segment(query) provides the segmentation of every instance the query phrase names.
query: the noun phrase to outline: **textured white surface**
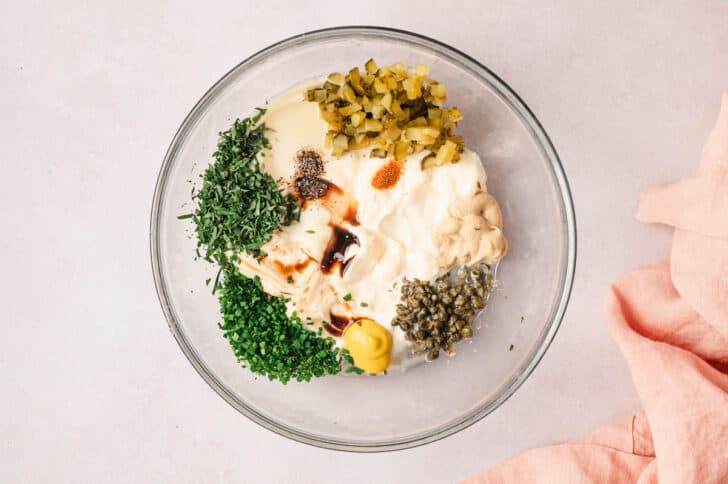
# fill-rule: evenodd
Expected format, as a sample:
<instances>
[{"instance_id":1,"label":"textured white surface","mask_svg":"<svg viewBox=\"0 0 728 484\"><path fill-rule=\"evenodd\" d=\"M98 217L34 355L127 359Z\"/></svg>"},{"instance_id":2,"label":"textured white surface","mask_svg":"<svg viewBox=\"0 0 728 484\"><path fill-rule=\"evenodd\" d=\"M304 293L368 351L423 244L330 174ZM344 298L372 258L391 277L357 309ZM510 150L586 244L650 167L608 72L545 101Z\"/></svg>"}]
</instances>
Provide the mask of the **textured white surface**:
<instances>
[{"instance_id":1,"label":"textured white surface","mask_svg":"<svg viewBox=\"0 0 728 484\"><path fill-rule=\"evenodd\" d=\"M0 482L452 482L526 449L569 439L635 410L639 404L625 363L604 329L602 309L605 288L619 273L667 254L670 233L665 228L639 226L632 218L639 188L691 174L728 80L728 3L721 1L633 1L479 2L422 0L410 6L376 0L364 4L265 0L197 4L176 1L72 2L4 2L0 21L0 145L2 173L0 228ZM358 455L326 451L288 441L246 420L215 394L192 369L168 331L154 291L148 253L148 220L155 177L170 139L192 105L213 82L243 58L277 40L302 31L338 24L379 24L414 30L460 48L490 67L521 95L545 126L559 152L572 187L577 213L579 252L574 293L559 335L536 372L506 404L475 426L445 440L416 449L380 455Z\"/></svg>"}]
</instances>

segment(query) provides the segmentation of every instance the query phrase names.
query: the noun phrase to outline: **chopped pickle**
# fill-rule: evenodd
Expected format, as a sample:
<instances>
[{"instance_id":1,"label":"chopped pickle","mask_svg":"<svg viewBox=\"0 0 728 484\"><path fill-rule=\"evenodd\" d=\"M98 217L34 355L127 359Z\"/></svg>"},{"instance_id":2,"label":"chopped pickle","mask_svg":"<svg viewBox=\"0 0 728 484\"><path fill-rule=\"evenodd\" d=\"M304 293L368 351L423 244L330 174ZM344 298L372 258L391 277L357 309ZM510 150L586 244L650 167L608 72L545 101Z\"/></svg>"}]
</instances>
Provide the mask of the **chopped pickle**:
<instances>
[{"instance_id":1,"label":"chopped pickle","mask_svg":"<svg viewBox=\"0 0 728 484\"><path fill-rule=\"evenodd\" d=\"M309 101L314 101L320 103L326 101L327 93L325 89L313 89L309 91L307 97Z\"/></svg>"},{"instance_id":2,"label":"chopped pickle","mask_svg":"<svg viewBox=\"0 0 728 484\"><path fill-rule=\"evenodd\" d=\"M456 155L458 154L457 149L457 145L453 141L447 140L439 149L437 153L435 159L437 167L446 163L450 163L454 161Z\"/></svg>"},{"instance_id":3,"label":"chopped pickle","mask_svg":"<svg viewBox=\"0 0 728 484\"><path fill-rule=\"evenodd\" d=\"M390 110L392 105L392 98L391 93L387 92L380 98L379 103L380 105L386 109L384 110Z\"/></svg>"},{"instance_id":4,"label":"chopped pickle","mask_svg":"<svg viewBox=\"0 0 728 484\"><path fill-rule=\"evenodd\" d=\"M432 155L428 156L422 160L421 165L421 167L424 171L424 169L431 168L437 166L436 157Z\"/></svg>"},{"instance_id":5,"label":"chopped pickle","mask_svg":"<svg viewBox=\"0 0 728 484\"><path fill-rule=\"evenodd\" d=\"M348 147L348 138L345 134L341 133L334 137L333 142L333 152L338 155L343 154Z\"/></svg>"},{"instance_id":6,"label":"chopped pickle","mask_svg":"<svg viewBox=\"0 0 728 484\"><path fill-rule=\"evenodd\" d=\"M365 66L366 72L369 74L376 74L378 70L378 67L374 59L370 59L366 62Z\"/></svg>"},{"instance_id":7,"label":"chopped pickle","mask_svg":"<svg viewBox=\"0 0 728 484\"><path fill-rule=\"evenodd\" d=\"M338 108L338 111L341 115L346 116L350 116L356 113L361 111L362 107L362 106L356 103L353 103L346 106Z\"/></svg>"},{"instance_id":8,"label":"chopped pickle","mask_svg":"<svg viewBox=\"0 0 728 484\"><path fill-rule=\"evenodd\" d=\"M425 126L416 126L414 127L409 127L405 129L404 136L405 141L414 141L424 145L433 145L440 132L439 130Z\"/></svg>"},{"instance_id":9,"label":"chopped pickle","mask_svg":"<svg viewBox=\"0 0 728 484\"><path fill-rule=\"evenodd\" d=\"M315 87L306 91L306 99L319 104L321 118L328 124L329 129L324 145L331 149L334 156L340 156L350 150L370 148L372 157L392 157L401 162L410 154L426 150L432 154L422 160L422 169L457 162L464 148L462 138L453 134L454 129L463 116L457 108L443 108L447 94L445 85L429 78L429 67L420 64L408 70L403 63L380 67L371 59L365 63L364 72L355 67L346 74L335 72L330 74L322 86Z\"/></svg>"},{"instance_id":10,"label":"chopped pickle","mask_svg":"<svg viewBox=\"0 0 728 484\"><path fill-rule=\"evenodd\" d=\"M409 153L409 147L410 147L409 143L403 141L399 141L395 143L394 152L395 159L398 161L402 161L406 158Z\"/></svg>"},{"instance_id":11,"label":"chopped pickle","mask_svg":"<svg viewBox=\"0 0 728 484\"><path fill-rule=\"evenodd\" d=\"M382 79L376 78L374 81L374 89L377 93L382 94L386 93L388 92L388 88L386 84Z\"/></svg>"},{"instance_id":12,"label":"chopped pickle","mask_svg":"<svg viewBox=\"0 0 728 484\"><path fill-rule=\"evenodd\" d=\"M387 156L387 152L385 149L381 148L376 148L371 151L370 156L370 157L375 158L373 157L382 158L386 158Z\"/></svg>"},{"instance_id":13,"label":"chopped pickle","mask_svg":"<svg viewBox=\"0 0 728 484\"><path fill-rule=\"evenodd\" d=\"M336 72L338 73L331 73L328 78L330 82L340 86L340 85L344 84L345 80L344 76L340 73Z\"/></svg>"},{"instance_id":14,"label":"chopped pickle","mask_svg":"<svg viewBox=\"0 0 728 484\"><path fill-rule=\"evenodd\" d=\"M371 132L377 132L382 131L383 127L382 123L379 121L375 119L366 119L364 123L364 131Z\"/></svg>"},{"instance_id":15,"label":"chopped pickle","mask_svg":"<svg viewBox=\"0 0 728 484\"><path fill-rule=\"evenodd\" d=\"M361 124L361 123L366 117L366 115L362 110L351 115L349 119L352 126L357 127Z\"/></svg>"}]
</instances>

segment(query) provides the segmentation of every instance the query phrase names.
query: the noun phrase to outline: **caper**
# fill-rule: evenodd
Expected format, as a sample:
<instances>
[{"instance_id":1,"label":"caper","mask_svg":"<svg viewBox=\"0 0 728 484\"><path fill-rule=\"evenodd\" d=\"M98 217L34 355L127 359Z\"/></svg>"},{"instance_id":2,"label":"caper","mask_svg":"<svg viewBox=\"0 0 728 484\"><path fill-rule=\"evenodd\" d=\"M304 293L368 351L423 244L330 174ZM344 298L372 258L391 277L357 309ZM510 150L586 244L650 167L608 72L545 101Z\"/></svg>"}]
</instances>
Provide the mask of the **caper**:
<instances>
[{"instance_id":1,"label":"caper","mask_svg":"<svg viewBox=\"0 0 728 484\"><path fill-rule=\"evenodd\" d=\"M452 345L464 338L472 337L472 326L468 323L473 317L476 311L485 307L485 298L492 287L492 277L484 264L473 267L461 267L438 278L432 283L418 279L405 280L401 288L401 297L392 326L396 326L405 331L405 338L412 343L412 353L417 354L445 351L453 354Z\"/></svg>"}]
</instances>

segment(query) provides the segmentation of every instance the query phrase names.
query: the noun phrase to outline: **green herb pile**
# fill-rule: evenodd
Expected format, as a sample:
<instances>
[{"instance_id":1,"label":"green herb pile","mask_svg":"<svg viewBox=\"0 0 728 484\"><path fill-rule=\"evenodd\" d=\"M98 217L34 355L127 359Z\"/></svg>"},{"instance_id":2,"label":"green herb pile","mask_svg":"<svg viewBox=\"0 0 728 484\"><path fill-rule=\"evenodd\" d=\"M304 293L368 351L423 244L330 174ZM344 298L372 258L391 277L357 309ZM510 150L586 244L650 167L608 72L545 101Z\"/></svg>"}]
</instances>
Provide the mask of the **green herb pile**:
<instances>
[{"instance_id":1,"label":"green herb pile","mask_svg":"<svg viewBox=\"0 0 728 484\"><path fill-rule=\"evenodd\" d=\"M322 337L320 327L318 334L304 328L295 313L290 318L286 313L286 300L281 297L274 297L265 293L258 277L251 279L240 274L234 266L230 265L224 269L224 278L219 295L223 322L220 326L239 361L254 372L285 383L292 379L299 381L308 381L313 377L339 373L343 360L352 363L352 359L345 350L341 352L331 337ZM349 370L356 372L359 368Z\"/></svg>"},{"instance_id":2,"label":"green herb pile","mask_svg":"<svg viewBox=\"0 0 728 484\"><path fill-rule=\"evenodd\" d=\"M289 225L300 218L300 208L293 193L284 195L271 175L261 170L258 156L262 150L271 147L265 135L266 125L258 122L266 110L259 109L256 115L242 120L238 119L228 131L220 133L217 149L213 156L215 160L204 172L203 185L199 192L191 194L198 204L195 213L180 217L192 218L196 226L198 238L198 256L200 247L205 247L205 256L207 260L215 259L223 265L227 260L226 252L240 253L245 252L258 258L266 256L261 247L272 239L272 234L283 226Z\"/></svg>"},{"instance_id":3,"label":"green herb pile","mask_svg":"<svg viewBox=\"0 0 728 484\"><path fill-rule=\"evenodd\" d=\"M286 384L289 380L308 381L313 377L339 373L345 360L348 364L347 372L361 373L346 350L340 351L332 337L323 337L321 328L317 333L307 330L295 313L289 317L286 310L286 299L265 294L258 277L251 279L239 273L226 253L247 253L259 259L267 256L261 247L271 240L273 232L300 219L300 208L294 195L284 194L271 175L261 170L259 158L270 145L265 135L266 125L258 122L265 111L260 108L255 116L235 121L231 129L220 134L214 161L203 173L203 186L196 194L193 187L192 197L197 203L196 211L177 218L194 220L198 237L197 255L202 256L199 249L204 248L204 258L221 266L212 291L218 291L223 322L220 326L240 363L254 372Z\"/></svg>"}]
</instances>

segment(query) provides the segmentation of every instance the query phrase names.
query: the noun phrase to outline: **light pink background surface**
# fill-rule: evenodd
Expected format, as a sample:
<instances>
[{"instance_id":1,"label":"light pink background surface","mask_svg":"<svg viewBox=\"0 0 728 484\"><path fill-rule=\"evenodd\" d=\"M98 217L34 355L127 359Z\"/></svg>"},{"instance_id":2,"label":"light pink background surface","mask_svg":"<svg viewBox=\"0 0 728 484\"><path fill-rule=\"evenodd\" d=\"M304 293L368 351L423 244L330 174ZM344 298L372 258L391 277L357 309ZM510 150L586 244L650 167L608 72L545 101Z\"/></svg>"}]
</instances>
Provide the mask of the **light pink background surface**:
<instances>
[{"instance_id":1,"label":"light pink background surface","mask_svg":"<svg viewBox=\"0 0 728 484\"><path fill-rule=\"evenodd\" d=\"M612 2L473 2L423 0L409 6L374 0L361 7L345 2L284 2L269 0L262 2L117 2L9 2L0 18L0 145L3 187L0 191L0 392L0 482L450 482L526 449L572 438L635 410L639 404L623 359L604 329L602 311L606 285L623 272L667 255L671 233L666 228L641 226L632 218L639 188L692 174L728 78L728 3L722 1ZM416 449L388 454L358 455L321 450L286 440L246 420L210 390L187 362L168 331L154 291L148 254L148 219L155 177L170 139L191 106L214 81L247 55L294 33L337 24L379 24L414 30L453 45L489 66L522 96L545 126L560 154L576 203L579 251L574 293L559 335L536 372L505 405L481 422L451 438Z\"/></svg>"}]
</instances>

